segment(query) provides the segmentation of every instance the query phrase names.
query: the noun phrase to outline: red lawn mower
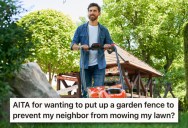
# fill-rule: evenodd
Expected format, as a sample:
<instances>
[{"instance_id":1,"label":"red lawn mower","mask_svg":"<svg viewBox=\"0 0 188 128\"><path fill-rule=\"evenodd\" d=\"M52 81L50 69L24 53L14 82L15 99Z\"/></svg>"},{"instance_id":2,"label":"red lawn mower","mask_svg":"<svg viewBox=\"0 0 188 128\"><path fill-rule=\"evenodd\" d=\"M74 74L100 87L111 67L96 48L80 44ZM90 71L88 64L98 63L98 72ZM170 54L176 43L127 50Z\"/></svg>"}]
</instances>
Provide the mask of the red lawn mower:
<instances>
[{"instance_id":1,"label":"red lawn mower","mask_svg":"<svg viewBox=\"0 0 188 128\"><path fill-rule=\"evenodd\" d=\"M91 87L87 87L86 84L85 77L84 64L82 63L82 68L81 79L82 85L84 89L87 92L88 96L86 97L91 98L125 98L127 97L126 93L124 89L125 89L125 84L124 84L122 72L120 63L118 55L117 50L114 44L111 44L111 48L107 50L110 55L113 52L115 52L116 56L117 62L119 73L119 84L115 84L110 86L103 86ZM104 47L99 43L94 43L89 49L89 50L93 50L104 49ZM82 61L83 63L84 62L83 51L82 47L80 51L81 53L81 57Z\"/></svg>"}]
</instances>

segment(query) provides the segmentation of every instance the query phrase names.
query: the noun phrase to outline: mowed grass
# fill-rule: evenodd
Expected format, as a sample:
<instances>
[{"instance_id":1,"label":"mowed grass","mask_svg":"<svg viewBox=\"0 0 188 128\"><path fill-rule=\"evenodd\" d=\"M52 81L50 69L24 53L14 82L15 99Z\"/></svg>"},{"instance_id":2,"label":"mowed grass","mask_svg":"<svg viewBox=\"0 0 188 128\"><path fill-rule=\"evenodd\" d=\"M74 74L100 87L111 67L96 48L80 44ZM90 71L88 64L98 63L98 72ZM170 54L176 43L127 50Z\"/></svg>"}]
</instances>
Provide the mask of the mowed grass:
<instances>
[{"instance_id":1,"label":"mowed grass","mask_svg":"<svg viewBox=\"0 0 188 128\"><path fill-rule=\"evenodd\" d=\"M29 123L31 124L21 123L17 124L15 123L9 124L11 123L7 122L1 120L0 127L1 128L188 128L188 112L184 113L180 113L179 116L179 122L177 123L71 123L73 124L69 123Z\"/></svg>"}]
</instances>

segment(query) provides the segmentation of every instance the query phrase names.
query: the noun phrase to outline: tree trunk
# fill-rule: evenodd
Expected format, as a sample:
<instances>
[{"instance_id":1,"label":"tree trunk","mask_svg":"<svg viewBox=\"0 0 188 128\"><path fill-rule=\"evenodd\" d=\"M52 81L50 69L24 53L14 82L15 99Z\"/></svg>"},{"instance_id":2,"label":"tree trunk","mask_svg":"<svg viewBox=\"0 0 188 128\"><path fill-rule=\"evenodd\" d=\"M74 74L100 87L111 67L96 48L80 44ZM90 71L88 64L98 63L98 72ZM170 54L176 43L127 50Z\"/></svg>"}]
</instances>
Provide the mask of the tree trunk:
<instances>
[{"instance_id":1,"label":"tree trunk","mask_svg":"<svg viewBox=\"0 0 188 128\"><path fill-rule=\"evenodd\" d=\"M51 68L51 64L48 64L48 68L49 76L49 82L52 86L52 77L51 73L52 69Z\"/></svg>"},{"instance_id":2,"label":"tree trunk","mask_svg":"<svg viewBox=\"0 0 188 128\"><path fill-rule=\"evenodd\" d=\"M185 24L183 33L184 37L184 60L185 70L185 74L186 88L185 102L187 106L188 109L188 22L186 23Z\"/></svg>"},{"instance_id":3,"label":"tree trunk","mask_svg":"<svg viewBox=\"0 0 188 128\"><path fill-rule=\"evenodd\" d=\"M164 57L166 57L166 64L164 66L165 73L167 73L169 69L173 62L174 58L172 56L171 59L168 55L168 54Z\"/></svg>"}]
</instances>

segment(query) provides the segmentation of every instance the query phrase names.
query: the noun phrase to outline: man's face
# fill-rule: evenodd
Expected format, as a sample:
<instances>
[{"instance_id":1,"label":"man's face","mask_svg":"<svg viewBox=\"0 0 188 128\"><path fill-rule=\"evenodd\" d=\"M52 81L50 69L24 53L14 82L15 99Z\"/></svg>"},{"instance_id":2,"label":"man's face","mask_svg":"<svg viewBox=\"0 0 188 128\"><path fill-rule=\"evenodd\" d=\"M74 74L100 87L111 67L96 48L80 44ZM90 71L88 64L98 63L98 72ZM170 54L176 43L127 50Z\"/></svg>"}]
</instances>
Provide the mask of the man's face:
<instances>
[{"instance_id":1,"label":"man's face","mask_svg":"<svg viewBox=\"0 0 188 128\"><path fill-rule=\"evenodd\" d=\"M100 15L100 13L97 7L95 6L91 7L90 7L88 11L88 18L92 21L93 21L97 20L99 15Z\"/></svg>"}]
</instances>

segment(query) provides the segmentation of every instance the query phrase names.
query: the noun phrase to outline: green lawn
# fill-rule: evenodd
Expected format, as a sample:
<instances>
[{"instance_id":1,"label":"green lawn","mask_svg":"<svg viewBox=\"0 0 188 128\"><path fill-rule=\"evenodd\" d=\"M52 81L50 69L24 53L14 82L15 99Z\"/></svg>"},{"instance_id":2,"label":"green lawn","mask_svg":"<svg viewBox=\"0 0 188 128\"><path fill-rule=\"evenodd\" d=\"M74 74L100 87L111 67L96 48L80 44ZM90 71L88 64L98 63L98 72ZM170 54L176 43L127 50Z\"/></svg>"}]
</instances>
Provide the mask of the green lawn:
<instances>
[{"instance_id":1,"label":"green lawn","mask_svg":"<svg viewBox=\"0 0 188 128\"><path fill-rule=\"evenodd\" d=\"M75 123L71 124L65 123L49 123L41 124L43 123L27 124L23 123L17 124L11 124L1 121L0 126L0 128L188 128L188 111L187 113L183 113L179 114L179 123L164 123L166 124L158 123L136 123L138 124L132 123L105 123L107 124L101 123L95 123L97 124L89 123L79 123L81 124Z\"/></svg>"}]
</instances>

